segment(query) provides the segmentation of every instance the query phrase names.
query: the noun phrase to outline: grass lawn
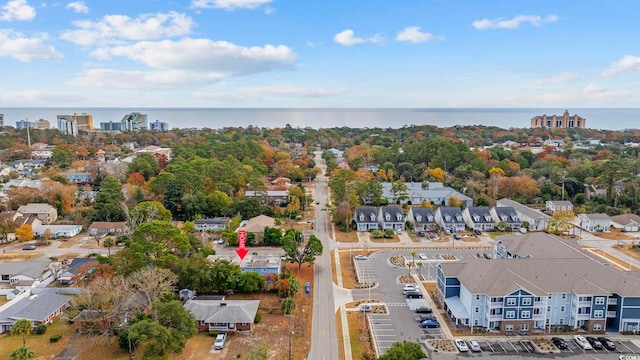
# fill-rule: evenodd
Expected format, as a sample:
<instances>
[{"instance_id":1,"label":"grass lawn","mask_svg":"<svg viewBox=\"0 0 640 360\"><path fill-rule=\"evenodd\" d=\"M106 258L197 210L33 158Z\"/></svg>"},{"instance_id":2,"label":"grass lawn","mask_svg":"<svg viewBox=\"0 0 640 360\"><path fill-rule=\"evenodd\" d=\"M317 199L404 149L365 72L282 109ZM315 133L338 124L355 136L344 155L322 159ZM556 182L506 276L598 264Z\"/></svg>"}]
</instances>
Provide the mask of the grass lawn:
<instances>
[{"instance_id":1,"label":"grass lawn","mask_svg":"<svg viewBox=\"0 0 640 360\"><path fill-rule=\"evenodd\" d=\"M71 325L65 320L61 319L48 326L45 334L39 335L34 334L26 336L26 346L30 348L34 353L34 359L52 359L65 349L74 331ZM11 352L22 346L22 336L1 335L0 340L0 359L8 359ZM51 335L61 334L62 338L56 343L49 342Z\"/></svg>"},{"instance_id":2,"label":"grass lawn","mask_svg":"<svg viewBox=\"0 0 640 360\"><path fill-rule=\"evenodd\" d=\"M360 359L365 354L374 354L373 345L369 334L368 327L363 317L364 312L350 311L346 313L349 326L349 332L351 348L353 359Z\"/></svg>"}]
</instances>

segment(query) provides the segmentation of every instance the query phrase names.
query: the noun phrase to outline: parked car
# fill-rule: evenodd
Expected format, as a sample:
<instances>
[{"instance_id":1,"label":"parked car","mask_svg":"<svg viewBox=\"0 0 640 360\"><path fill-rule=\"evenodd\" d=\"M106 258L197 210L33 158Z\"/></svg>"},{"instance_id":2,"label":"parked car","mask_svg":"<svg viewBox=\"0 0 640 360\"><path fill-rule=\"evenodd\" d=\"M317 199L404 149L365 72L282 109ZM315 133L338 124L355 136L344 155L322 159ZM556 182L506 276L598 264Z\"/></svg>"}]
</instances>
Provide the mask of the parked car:
<instances>
[{"instance_id":1,"label":"parked car","mask_svg":"<svg viewBox=\"0 0 640 360\"><path fill-rule=\"evenodd\" d=\"M421 254L418 254L419 259L422 260L428 260L428 256L424 253L419 253Z\"/></svg>"},{"instance_id":2,"label":"parked car","mask_svg":"<svg viewBox=\"0 0 640 360\"><path fill-rule=\"evenodd\" d=\"M605 337L599 337L597 338L603 346L604 347L608 350L616 350L616 345L612 341Z\"/></svg>"},{"instance_id":3,"label":"parked car","mask_svg":"<svg viewBox=\"0 0 640 360\"><path fill-rule=\"evenodd\" d=\"M371 304L361 304L360 307L361 311L364 312L368 312L372 311L372 307Z\"/></svg>"},{"instance_id":4,"label":"parked car","mask_svg":"<svg viewBox=\"0 0 640 360\"><path fill-rule=\"evenodd\" d=\"M469 349L473 352L481 352L481 349L479 344L478 341L474 340L470 340L468 341Z\"/></svg>"},{"instance_id":5,"label":"parked car","mask_svg":"<svg viewBox=\"0 0 640 360\"><path fill-rule=\"evenodd\" d=\"M222 238L218 240L218 244L222 244L220 245L224 244L225 240Z\"/></svg>"},{"instance_id":6,"label":"parked car","mask_svg":"<svg viewBox=\"0 0 640 360\"><path fill-rule=\"evenodd\" d=\"M575 335L574 338L575 341L582 349L587 350L593 350L593 348L586 338L580 335Z\"/></svg>"},{"instance_id":7,"label":"parked car","mask_svg":"<svg viewBox=\"0 0 640 360\"><path fill-rule=\"evenodd\" d=\"M354 260L367 260L367 257L363 255L355 255L354 258Z\"/></svg>"},{"instance_id":8,"label":"parked car","mask_svg":"<svg viewBox=\"0 0 640 360\"><path fill-rule=\"evenodd\" d=\"M432 314L422 314L414 318L415 321L421 323L424 321L429 320L433 320L437 321L437 318Z\"/></svg>"},{"instance_id":9,"label":"parked car","mask_svg":"<svg viewBox=\"0 0 640 360\"><path fill-rule=\"evenodd\" d=\"M474 231L475 236L476 235L481 235L481 231L476 229Z\"/></svg>"},{"instance_id":10,"label":"parked car","mask_svg":"<svg viewBox=\"0 0 640 360\"><path fill-rule=\"evenodd\" d=\"M419 325L423 328L439 328L440 326L439 322L434 320L425 320Z\"/></svg>"},{"instance_id":11,"label":"parked car","mask_svg":"<svg viewBox=\"0 0 640 360\"><path fill-rule=\"evenodd\" d=\"M421 292L416 290L412 291L409 291L405 294L407 298L422 298L423 296Z\"/></svg>"},{"instance_id":12,"label":"parked car","mask_svg":"<svg viewBox=\"0 0 640 360\"><path fill-rule=\"evenodd\" d=\"M461 236L457 234L454 234L453 237L455 240L461 240Z\"/></svg>"},{"instance_id":13,"label":"parked car","mask_svg":"<svg viewBox=\"0 0 640 360\"><path fill-rule=\"evenodd\" d=\"M397 234L402 234L402 230L398 229L396 231Z\"/></svg>"},{"instance_id":14,"label":"parked car","mask_svg":"<svg viewBox=\"0 0 640 360\"><path fill-rule=\"evenodd\" d=\"M36 246L32 245L27 245L29 246L25 246L22 250L36 250Z\"/></svg>"},{"instance_id":15,"label":"parked car","mask_svg":"<svg viewBox=\"0 0 640 360\"><path fill-rule=\"evenodd\" d=\"M220 350L224 348L225 340L226 342L226 334L222 333L216 336L214 343L214 349L216 350Z\"/></svg>"},{"instance_id":16,"label":"parked car","mask_svg":"<svg viewBox=\"0 0 640 360\"><path fill-rule=\"evenodd\" d=\"M554 337L551 339L554 345L559 349L567 349L568 347L568 346L565 340L561 338L557 337Z\"/></svg>"},{"instance_id":17,"label":"parked car","mask_svg":"<svg viewBox=\"0 0 640 360\"><path fill-rule=\"evenodd\" d=\"M413 292L418 291L420 290L417 290L415 284L405 284L402 290L404 295L405 295L409 292Z\"/></svg>"},{"instance_id":18,"label":"parked car","mask_svg":"<svg viewBox=\"0 0 640 360\"><path fill-rule=\"evenodd\" d=\"M602 343L594 337L589 336L585 338L593 348L597 350L603 349L603 347Z\"/></svg>"},{"instance_id":19,"label":"parked car","mask_svg":"<svg viewBox=\"0 0 640 360\"><path fill-rule=\"evenodd\" d=\"M434 311L429 307L425 306L421 306L417 308L416 308L415 312L418 313L431 313Z\"/></svg>"},{"instance_id":20,"label":"parked car","mask_svg":"<svg viewBox=\"0 0 640 360\"><path fill-rule=\"evenodd\" d=\"M468 352L469 350L469 348L464 340L460 339L455 339L454 342L456 346L460 352Z\"/></svg>"}]
</instances>

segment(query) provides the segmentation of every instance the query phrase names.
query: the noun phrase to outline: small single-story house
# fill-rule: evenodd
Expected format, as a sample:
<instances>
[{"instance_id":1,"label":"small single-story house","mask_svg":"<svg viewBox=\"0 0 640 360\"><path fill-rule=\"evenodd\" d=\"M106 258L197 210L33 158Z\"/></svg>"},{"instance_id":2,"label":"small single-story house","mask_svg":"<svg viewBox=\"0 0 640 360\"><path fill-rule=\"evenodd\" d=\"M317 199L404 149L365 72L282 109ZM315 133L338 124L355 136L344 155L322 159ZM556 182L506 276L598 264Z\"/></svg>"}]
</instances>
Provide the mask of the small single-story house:
<instances>
[{"instance_id":1,"label":"small single-story house","mask_svg":"<svg viewBox=\"0 0 640 360\"><path fill-rule=\"evenodd\" d=\"M492 208L491 208L490 212L496 224L503 222L510 226L512 230L517 231L521 226L522 222L518 216L516 209L510 206L497 206Z\"/></svg>"},{"instance_id":2,"label":"small single-story house","mask_svg":"<svg viewBox=\"0 0 640 360\"><path fill-rule=\"evenodd\" d=\"M73 284L75 278L79 275L82 268L87 268L87 264L97 265L98 263L97 259L93 258L74 258L69 264L67 268L59 271L58 274L58 282L62 285L69 285Z\"/></svg>"},{"instance_id":3,"label":"small single-story house","mask_svg":"<svg viewBox=\"0 0 640 360\"><path fill-rule=\"evenodd\" d=\"M431 208L421 207L413 207L409 209L407 216L407 220L411 222L413 226L414 231L418 232L423 231L434 231L438 228L435 219L435 214Z\"/></svg>"},{"instance_id":4,"label":"small single-story house","mask_svg":"<svg viewBox=\"0 0 640 360\"><path fill-rule=\"evenodd\" d=\"M271 217L264 215L260 215L245 221L247 222L243 221L236 231L240 230L244 230L248 233L254 233L256 242L259 243L262 241L264 234L264 229L267 227L275 227L275 219Z\"/></svg>"},{"instance_id":5,"label":"small single-story house","mask_svg":"<svg viewBox=\"0 0 640 360\"><path fill-rule=\"evenodd\" d=\"M573 205L570 201L560 200L550 200L545 202L546 210L547 214L552 215L555 211L572 212L574 211Z\"/></svg>"},{"instance_id":6,"label":"small single-story house","mask_svg":"<svg viewBox=\"0 0 640 360\"><path fill-rule=\"evenodd\" d=\"M254 321L260 302L259 300L200 300L193 299L185 301L183 307L194 315L199 331L243 332L252 332Z\"/></svg>"},{"instance_id":7,"label":"small single-story house","mask_svg":"<svg viewBox=\"0 0 640 360\"><path fill-rule=\"evenodd\" d=\"M354 219L356 223L356 231L366 231L379 229L379 224L377 218L377 212L376 207L372 206L359 206L355 208Z\"/></svg>"},{"instance_id":8,"label":"small single-story house","mask_svg":"<svg viewBox=\"0 0 640 360\"><path fill-rule=\"evenodd\" d=\"M23 284L24 285L30 285L37 281L41 281L50 276L49 266L52 262L49 258L43 257L42 257L28 261L8 261L0 263L0 283L8 283L11 285Z\"/></svg>"},{"instance_id":9,"label":"small single-story house","mask_svg":"<svg viewBox=\"0 0 640 360\"><path fill-rule=\"evenodd\" d=\"M640 216L633 214L620 214L622 215L611 216L611 222L613 227L620 228L624 232L636 232L640 231Z\"/></svg>"},{"instance_id":10,"label":"small single-story house","mask_svg":"<svg viewBox=\"0 0 640 360\"><path fill-rule=\"evenodd\" d=\"M609 232L611 225L611 219L608 215L604 214L579 214L576 218L576 224L582 229L591 232Z\"/></svg>"},{"instance_id":11,"label":"small single-story house","mask_svg":"<svg viewBox=\"0 0 640 360\"><path fill-rule=\"evenodd\" d=\"M461 209L458 207L440 207L436 210L435 215L436 221L440 227L446 230L453 232L461 232L465 230L465 224Z\"/></svg>"},{"instance_id":12,"label":"small single-story house","mask_svg":"<svg viewBox=\"0 0 640 360\"><path fill-rule=\"evenodd\" d=\"M270 204L274 203L276 204L280 204L284 202L287 202L289 198L289 194L288 190L274 190L258 191L250 190L245 192L245 197L258 199L263 204Z\"/></svg>"},{"instance_id":13,"label":"small single-story house","mask_svg":"<svg viewBox=\"0 0 640 360\"><path fill-rule=\"evenodd\" d=\"M513 200L504 198L497 201L496 206L499 207L510 207L514 208L518 216L522 222L526 221L529 225L527 230L532 231L544 231L547 225L550 216L538 210L529 207Z\"/></svg>"},{"instance_id":14,"label":"small single-story house","mask_svg":"<svg viewBox=\"0 0 640 360\"><path fill-rule=\"evenodd\" d=\"M404 217L401 206L381 206L379 209L378 217L380 224L383 229L404 230Z\"/></svg>"},{"instance_id":15,"label":"small single-story house","mask_svg":"<svg viewBox=\"0 0 640 360\"><path fill-rule=\"evenodd\" d=\"M21 319L26 319L31 321L34 327L42 324L46 325L51 323L64 312L71 300L70 296L62 295L52 291L47 291L40 294L14 298L0 313L0 333L8 333L15 322Z\"/></svg>"},{"instance_id":16,"label":"small single-story house","mask_svg":"<svg viewBox=\"0 0 640 360\"><path fill-rule=\"evenodd\" d=\"M89 235L102 237L109 235L119 235L128 234L130 230L126 222L100 222L96 221L91 224L88 229Z\"/></svg>"},{"instance_id":17,"label":"small single-story house","mask_svg":"<svg viewBox=\"0 0 640 360\"><path fill-rule=\"evenodd\" d=\"M492 216L488 207L466 207L462 212L463 217L465 222L468 227L474 230L485 231L489 231L494 229L494 220Z\"/></svg>"},{"instance_id":18,"label":"small single-story house","mask_svg":"<svg viewBox=\"0 0 640 360\"><path fill-rule=\"evenodd\" d=\"M47 230L50 230L51 238L68 237L74 237L82 232L82 225L43 225L39 226L33 227L33 232L36 237L44 237Z\"/></svg>"},{"instance_id":19,"label":"small single-story house","mask_svg":"<svg viewBox=\"0 0 640 360\"><path fill-rule=\"evenodd\" d=\"M257 272L259 275L264 276L268 274L280 274L282 257L281 255L255 255L249 254L241 261L240 266L242 272Z\"/></svg>"},{"instance_id":20,"label":"small single-story house","mask_svg":"<svg viewBox=\"0 0 640 360\"><path fill-rule=\"evenodd\" d=\"M216 218L200 219L194 221L196 231L221 231L225 229L227 224L231 219L228 217L214 217Z\"/></svg>"}]
</instances>

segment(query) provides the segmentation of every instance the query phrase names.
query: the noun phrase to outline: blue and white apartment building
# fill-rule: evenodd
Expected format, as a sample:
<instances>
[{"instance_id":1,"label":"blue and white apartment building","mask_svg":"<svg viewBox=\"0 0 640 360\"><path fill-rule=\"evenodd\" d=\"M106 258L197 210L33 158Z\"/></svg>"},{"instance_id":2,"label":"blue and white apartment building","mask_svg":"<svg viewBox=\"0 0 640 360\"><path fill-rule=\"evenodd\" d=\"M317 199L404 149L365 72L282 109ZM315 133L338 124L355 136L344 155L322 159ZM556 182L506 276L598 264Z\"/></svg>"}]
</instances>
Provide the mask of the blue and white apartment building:
<instances>
[{"instance_id":1,"label":"blue and white apartment building","mask_svg":"<svg viewBox=\"0 0 640 360\"><path fill-rule=\"evenodd\" d=\"M493 260L469 259L459 262L443 263L438 266L437 289L437 299L455 324L508 333L526 333L550 331L556 328L582 329L595 333L609 331L637 333L640 329L640 273L618 270L605 260L582 250L574 240L563 239L544 233L535 233L524 236L507 236L496 241Z\"/></svg>"}]
</instances>

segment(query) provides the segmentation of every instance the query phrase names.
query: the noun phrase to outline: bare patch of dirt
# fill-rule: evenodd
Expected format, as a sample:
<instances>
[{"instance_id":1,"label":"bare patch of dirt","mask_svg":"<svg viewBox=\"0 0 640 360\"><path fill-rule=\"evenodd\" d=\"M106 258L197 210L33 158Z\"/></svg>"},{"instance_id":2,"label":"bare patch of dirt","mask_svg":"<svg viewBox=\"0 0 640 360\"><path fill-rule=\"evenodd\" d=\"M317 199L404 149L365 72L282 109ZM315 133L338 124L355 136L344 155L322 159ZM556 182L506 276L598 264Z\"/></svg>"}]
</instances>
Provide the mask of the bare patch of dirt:
<instances>
[{"instance_id":1,"label":"bare patch of dirt","mask_svg":"<svg viewBox=\"0 0 640 360\"><path fill-rule=\"evenodd\" d=\"M602 239L613 240L627 240L634 239L634 238L629 236L625 233L623 233L619 231L613 231L609 232L603 232L599 233L597 232L592 234Z\"/></svg>"},{"instance_id":2,"label":"bare patch of dirt","mask_svg":"<svg viewBox=\"0 0 640 360\"><path fill-rule=\"evenodd\" d=\"M357 243L359 241L357 236L357 232L356 231L344 232L340 231L336 231L335 238L337 242Z\"/></svg>"},{"instance_id":3,"label":"bare patch of dirt","mask_svg":"<svg viewBox=\"0 0 640 360\"><path fill-rule=\"evenodd\" d=\"M36 258L40 257L44 254L43 253L39 251L28 251L30 252L12 253L1 253L0 256L0 263L4 261L27 261Z\"/></svg>"},{"instance_id":4,"label":"bare patch of dirt","mask_svg":"<svg viewBox=\"0 0 640 360\"><path fill-rule=\"evenodd\" d=\"M400 240L398 236L394 236L393 238L376 238L370 237L370 241L373 243L396 243L400 242Z\"/></svg>"},{"instance_id":5,"label":"bare patch of dirt","mask_svg":"<svg viewBox=\"0 0 640 360\"><path fill-rule=\"evenodd\" d=\"M369 331L367 318L365 313L361 312L350 311L346 313L349 326L349 333L352 353L353 359L361 359L365 354L371 355L375 354L371 337Z\"/></svg>"},{"instance_id":6,"label":"bare patch of dirt","mask_svg":"<svg viewBox=\"0 0 640 360\"><path fill-rule=\"evenodd\" d=\"M352 251L341 251L339 257L340 255L340 265L341 273L342 277L343 287L348 289L361 288L365 285L358 283L355 269L353 261L353 256L357 255L361 255L368 256L369 252L365 250L354 250Z\"/></svg>"},{"instance_id":7,"label":"bare patch of dirt","mask_svg":"<svg viewBox=\"0 0 640 360\"><path fill-rule=\"evenodd\" d=\"M452 353L457 353L458 351L453 341L454 340L436 339L431 339L426 341L426 346L430 349L435 352Z\"/></svg>"},{"instance_id":8,"label":"bare patch of dirt","mask_svg":"<svg viewBox=\"0 0 640 360\"><path fill-rule=\"evenodd\" d=\"M617 267L622 270L627 270L640 271L640 268L633 266L628 262L620 259L600 249L587 248L585 249L593 253L601 256L613 263L613 265Z\"/></svg>"}]
</instances>

